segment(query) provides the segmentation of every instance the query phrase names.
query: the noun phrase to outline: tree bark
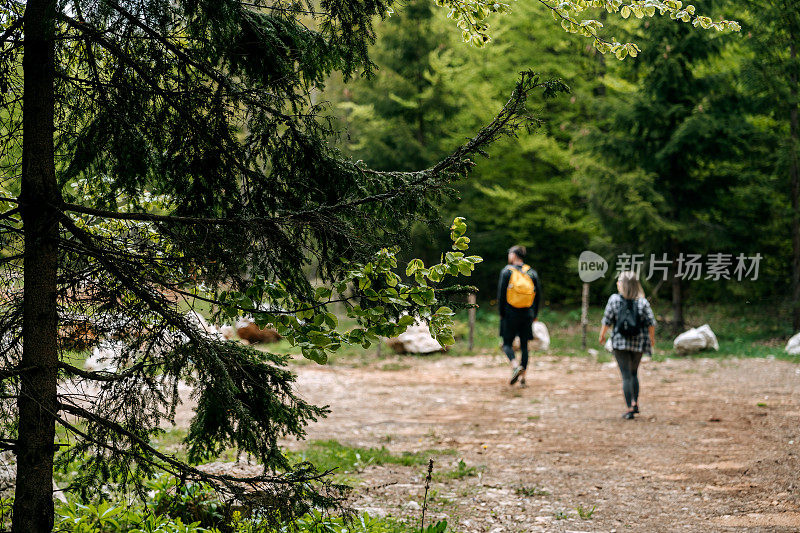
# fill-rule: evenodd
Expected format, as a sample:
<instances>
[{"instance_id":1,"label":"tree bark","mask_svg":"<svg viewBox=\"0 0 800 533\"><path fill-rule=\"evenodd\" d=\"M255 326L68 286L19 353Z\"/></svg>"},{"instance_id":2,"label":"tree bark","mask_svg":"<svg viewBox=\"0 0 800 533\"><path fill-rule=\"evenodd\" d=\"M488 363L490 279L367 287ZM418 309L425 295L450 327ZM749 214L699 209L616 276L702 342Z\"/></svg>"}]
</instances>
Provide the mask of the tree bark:
<instances>
[{"instance_id":1,"label":"tree bark","mask_svg":"<svg viewBox=\"0 0 800 533\"><path fill-rule=\"evenodd\" d=\"M798 138L800 134L798 124L798 80L796 72L792 70L789 75L791 96L789 117L790 121L790 168L792 221L791 227L792 235L792 267L791 280L792 302L792 320L794 333L800 331L800 170L798 163ZM793 41L790 45L791 66L795 64L797 57L797 47Z\"/></svg>"},{"instance_id":2,"label":"tree bark","mask_svg":"<svg viewBox=\"0 0 800 533\"><path fill-rule=\"evenodd\" d=\"M57 248L58 224L55 210L60 201L55 175L53 142L54 124L54 39L56 4L54 0L28 0L24 18L25 44L23 62L24 77L21 212L24 231L23 349L21 366L30 370L22 374L18 407L19 417L17 453L17 473L12 525L13 533L29 533L50 532L53 527L53 469L58 359L57 336Z\"/></svg>"},{"instance_id":3,"label":"tree bark","mask_svg":"<svg viewBox=\"0 0 800 533\"><path fill-rule=\"evenodd\" d=\"M675 335L683 332L684 326L682 291L681 279L678 275L677 269L678 259L680 252L680 248L676 240L671 240L671 252L673 256L673 262L675 266L673 269L671 280L672 294L672 330Z\"/></svg>"}]
</instances>

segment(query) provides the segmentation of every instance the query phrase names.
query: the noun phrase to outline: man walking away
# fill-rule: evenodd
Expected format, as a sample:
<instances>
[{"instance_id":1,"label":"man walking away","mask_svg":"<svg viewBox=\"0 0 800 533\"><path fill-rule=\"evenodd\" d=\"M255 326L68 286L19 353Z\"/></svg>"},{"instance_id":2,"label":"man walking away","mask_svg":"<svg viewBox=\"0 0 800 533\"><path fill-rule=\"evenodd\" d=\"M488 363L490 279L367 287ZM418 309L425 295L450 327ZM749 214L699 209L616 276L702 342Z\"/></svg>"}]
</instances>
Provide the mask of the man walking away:
<instances>
[{"instance_id":1,"label":"man walking away","mask_svg":"<svg viewBox=\"0 0 800 533\"><path fill-rule=\"evenodd\" d=\"M500 334L503 343L502 348L507 356L512 367L511 386L520 380L521 386L525 386L525 374L528 362L528 341L532 339L532 322L537 319L539 303L541 295L540 285L537 273L524 262L526 247L517 245L508 250L508 265L501 270L498 286L498 307L500 315ZM519 337L521 354L520 364L517 364L513 347L513 340Z\"/></svg>"}]
</instances>

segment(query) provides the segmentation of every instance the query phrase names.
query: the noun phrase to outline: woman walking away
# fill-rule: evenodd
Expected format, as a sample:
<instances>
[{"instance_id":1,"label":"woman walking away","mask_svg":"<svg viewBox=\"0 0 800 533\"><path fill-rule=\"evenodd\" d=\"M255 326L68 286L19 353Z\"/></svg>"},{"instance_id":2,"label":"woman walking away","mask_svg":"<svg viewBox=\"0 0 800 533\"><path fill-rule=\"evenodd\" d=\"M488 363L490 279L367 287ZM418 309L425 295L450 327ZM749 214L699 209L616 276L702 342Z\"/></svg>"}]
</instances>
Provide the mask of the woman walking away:
<instances>
[{"instance_id":1,"label":"woman walking away","mask_svg":"<svg viewBox=\"0 0 800 533\"><path fill-rule=\"evenodd\" d=\"M613 328L611 339L613 352L619 366L623 382L623 392L628 409L623 416L624 419L633 419L635 413L639 413L638 397L639 393L638 368L643 354L650 354L655 346L655 318L649 303L646 299L636 273L632 271L620 272L617 283L618 293L610 296L605 309L599 340L601 345L604 344L609 328Z\"/></svg>"}]
</instances>

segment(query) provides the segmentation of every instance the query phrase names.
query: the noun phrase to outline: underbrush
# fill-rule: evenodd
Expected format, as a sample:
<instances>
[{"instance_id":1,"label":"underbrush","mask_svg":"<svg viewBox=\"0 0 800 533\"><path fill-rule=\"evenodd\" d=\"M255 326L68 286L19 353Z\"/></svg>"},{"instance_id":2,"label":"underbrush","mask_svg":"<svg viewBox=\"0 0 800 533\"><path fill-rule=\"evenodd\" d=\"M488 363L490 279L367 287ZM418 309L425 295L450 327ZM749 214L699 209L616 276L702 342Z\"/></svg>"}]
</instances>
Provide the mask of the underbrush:
<instances>
[{"instance_id":1,"label":"underbrush","mask_svg":"<svg viewBox=\"0 0 800 533\"><path fill-rule=\"evenodd\" d=\"M413 532L442 533L449 531L446 521L421 527L418 520L410 522L391 517L373 517L366 513L348 513L333 515L314 510L291 520L284 520L276 512L256 509L225 501L211 485L199 482L184 483L170 475L163 474L141 481L142 492L120 492L104 487L102 495L88 502L77 500L77 496L65 492L68 502L56 502L55 524L54 531L64 533L409 533ZM343 475L360 472L369 465L394 464L404 466L421 466L429 463L431 457L455 454L454 450L429 450L412 453L393 453L385 447L375 448L350 447L333 440L309 442L300 450L286 452L291 463L312 461L320 471L334 470L333 482L357 482L356 478L348 478ZM0 531L6 531L10 527L13 498L0 499ZM156 446L172 448L181 439L183 431L176 431ZM67 485L71 476L62 473L56 480Z\"/></svg>"},{"instance_id":2,"label":"underbrush","mask_svg":"<svg viewBox=\"0 0 800 533\"><path fill-rule=\"evenodd\" d=\"M346 517L327 515L315 510L291 521L285 521L264 511L250 510L223 502L211 486L204 483L181 483L171 476L161 475L154 479L145 481L146 495L139 501L133 501L120 493L111 499L101 499L87 504L75 501L57 502L54 531L61 533L410 533L414 532L443 533L449 530L446 522L440 522L423 528L391 517L378 518L362 513ZM0 530L5 531L10 526L13 498L5 498L0 501Z\"/></svg>"}]
</instances>

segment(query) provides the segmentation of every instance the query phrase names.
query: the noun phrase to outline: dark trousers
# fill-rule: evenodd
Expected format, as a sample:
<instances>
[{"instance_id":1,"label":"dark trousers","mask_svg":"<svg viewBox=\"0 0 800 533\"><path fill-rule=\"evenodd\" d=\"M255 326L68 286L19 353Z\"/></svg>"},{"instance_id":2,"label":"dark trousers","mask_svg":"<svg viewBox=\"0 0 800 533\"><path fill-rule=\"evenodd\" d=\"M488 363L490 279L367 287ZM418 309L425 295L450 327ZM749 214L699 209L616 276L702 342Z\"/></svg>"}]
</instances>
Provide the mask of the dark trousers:
<instances>
[{"instance_id":1,"label":"dark trousers","mask_svg":"<svg viewBox=\"0 0 800 533\"><path fill-rule=\"evenodd\" d=\"M623 382L623 391L626 403L629 409L634 402L638 404L639 384L637 373L642 356L642 352L636 352L628 350L618 350L614 349L614 354L619 367Z\"/></svg>"},{"instance_id":2,"label":"dark trousers","mask_svg":"<svg viewBox=\"0 0 800 533\"><path fill-rule=\"evenodd\" d=\"M511 362L515 359L513 347L513 342L515 338L519 338L521 350L521 359L520 364L524 370L527 368L529 355L528 350L528 342L532 337L532 319L527 309L518 311L509 311L502 317L500 327L500 333L503 340L503 350Z\"/></svg>"}]
</instances>

